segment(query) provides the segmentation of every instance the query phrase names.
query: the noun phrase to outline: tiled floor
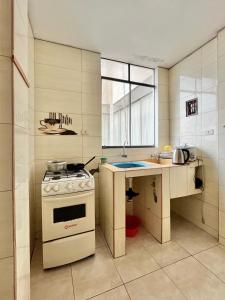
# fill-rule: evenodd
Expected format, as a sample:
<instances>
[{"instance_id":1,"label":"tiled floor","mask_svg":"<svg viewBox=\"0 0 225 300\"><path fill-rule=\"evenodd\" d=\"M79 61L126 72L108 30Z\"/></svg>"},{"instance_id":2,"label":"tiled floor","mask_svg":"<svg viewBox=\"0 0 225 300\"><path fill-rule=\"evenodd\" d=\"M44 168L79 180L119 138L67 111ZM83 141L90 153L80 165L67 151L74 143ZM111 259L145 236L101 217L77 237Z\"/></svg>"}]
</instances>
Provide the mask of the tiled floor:
<instances>
[{"instance_id":1,"label":"tiled floor","mask_svg":"<svg viewBox=\"0 0 225 300\"><path fill-rule=\"evenodd\" d=\"M31 300L82 300L86 299L105 300L129 300L171 300L185 299L198 300L220 300L225 299L225 248L217 243L214 238L185 220L175 216L172 220L172 242L161 245L142 228L138 236L127 240L127 255L116 259L112 259L99 228L96 233L96 255L78 262L62 267L46 271L42 271L42 257L40 242L36 245L31 265Z\"/></svg>"}]
</instances>

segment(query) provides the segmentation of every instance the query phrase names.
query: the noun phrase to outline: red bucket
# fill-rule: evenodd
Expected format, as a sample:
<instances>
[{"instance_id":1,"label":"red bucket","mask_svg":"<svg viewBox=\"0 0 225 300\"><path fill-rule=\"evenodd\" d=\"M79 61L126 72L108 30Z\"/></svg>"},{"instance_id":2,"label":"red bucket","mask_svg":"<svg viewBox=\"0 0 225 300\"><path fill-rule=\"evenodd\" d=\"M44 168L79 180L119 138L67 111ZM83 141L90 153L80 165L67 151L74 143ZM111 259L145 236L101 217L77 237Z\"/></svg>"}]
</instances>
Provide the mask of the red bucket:
<instances>
[{"instance_id":1,"label":"red bucket","mask_svg":"<svg viewBox=\"0 0 225 300\"><path fill-rule=\"evenodd\" d=\"M139 227L141 224L141 220L136 216L131 215L127 215L126 218L126 237L133 237L138 233Z\"/></svg>"}]
</instances>

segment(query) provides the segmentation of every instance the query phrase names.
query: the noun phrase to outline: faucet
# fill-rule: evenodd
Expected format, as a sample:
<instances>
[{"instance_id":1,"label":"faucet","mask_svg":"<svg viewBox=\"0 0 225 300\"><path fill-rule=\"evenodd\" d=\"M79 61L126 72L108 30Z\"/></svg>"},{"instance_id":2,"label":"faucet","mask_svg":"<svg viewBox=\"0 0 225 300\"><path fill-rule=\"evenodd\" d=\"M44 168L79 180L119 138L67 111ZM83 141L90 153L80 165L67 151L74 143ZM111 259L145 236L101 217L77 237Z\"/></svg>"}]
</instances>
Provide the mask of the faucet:
<instances>
[{"instance_id":1,"label":"faucet","mask_svg":"<svg viewBox=\"0 0 225 300\"><path fill-rule=\"evenodd\" d=\"M160 159L160 152L156 153L158 152L155 153L150 155L150 157L155 159L158 160Z\"/></svg>"},{"instance_id":2,"label":"faucet","mask_svg":"<svg viewBox=\"0 0 225 300\"><path fill-rule=\"evenodd\" d=\"M121 156L122 157L126 158L127 157L127 153L126 155L125 151L126 139L124 142L123 148L123 152Z\"/></svg>"}]
</instances>

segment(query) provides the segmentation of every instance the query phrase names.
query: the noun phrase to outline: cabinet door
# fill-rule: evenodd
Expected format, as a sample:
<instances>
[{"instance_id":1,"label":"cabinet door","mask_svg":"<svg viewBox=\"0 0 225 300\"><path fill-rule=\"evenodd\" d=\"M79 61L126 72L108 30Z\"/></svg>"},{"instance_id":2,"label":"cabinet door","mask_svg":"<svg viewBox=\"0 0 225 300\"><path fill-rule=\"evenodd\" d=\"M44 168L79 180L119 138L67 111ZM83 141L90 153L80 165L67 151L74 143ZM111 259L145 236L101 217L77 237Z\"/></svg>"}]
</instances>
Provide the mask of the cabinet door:
<instances>
[{"instance_id":1,"label":"cabinet door","mask_svg":"<svg viewBox=\"0 0 225 300\"><path fill-rule=\"evenodd\" d=\"M188 190L187 171L187 166L178 166L180 167L176 167L170 168L170 198L174 198L186 196L188 194Z\"/></svg>"}]
</instances>

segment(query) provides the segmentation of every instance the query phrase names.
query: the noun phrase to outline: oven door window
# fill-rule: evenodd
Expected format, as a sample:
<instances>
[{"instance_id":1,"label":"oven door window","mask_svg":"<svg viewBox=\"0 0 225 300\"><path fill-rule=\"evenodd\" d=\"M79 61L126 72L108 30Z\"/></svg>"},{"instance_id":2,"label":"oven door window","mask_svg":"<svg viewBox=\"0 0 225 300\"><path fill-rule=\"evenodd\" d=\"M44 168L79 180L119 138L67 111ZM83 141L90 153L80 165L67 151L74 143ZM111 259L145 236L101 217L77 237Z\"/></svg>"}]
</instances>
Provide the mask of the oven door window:
<instances>
[{"instance_id":1,"label":"oven door window","mask_svg":"<svg viewBox=\"0 0 225 300\"><path fill-rule=\"evenodd\" d=\"M86 217L86 205L84 204L81 204L77 205L63 207L53 209L53 222L56 223L70 221L77 219Z\"/></svg>"}]
</instances>

